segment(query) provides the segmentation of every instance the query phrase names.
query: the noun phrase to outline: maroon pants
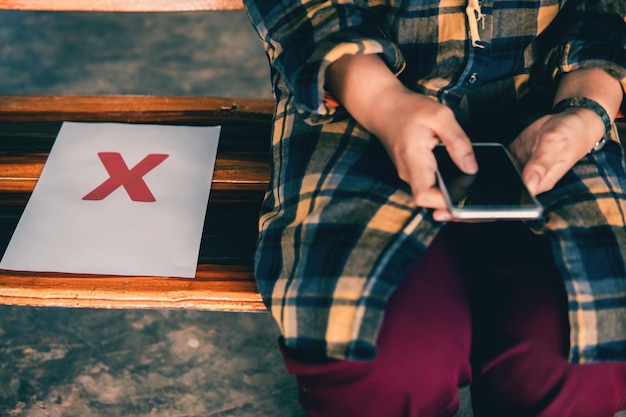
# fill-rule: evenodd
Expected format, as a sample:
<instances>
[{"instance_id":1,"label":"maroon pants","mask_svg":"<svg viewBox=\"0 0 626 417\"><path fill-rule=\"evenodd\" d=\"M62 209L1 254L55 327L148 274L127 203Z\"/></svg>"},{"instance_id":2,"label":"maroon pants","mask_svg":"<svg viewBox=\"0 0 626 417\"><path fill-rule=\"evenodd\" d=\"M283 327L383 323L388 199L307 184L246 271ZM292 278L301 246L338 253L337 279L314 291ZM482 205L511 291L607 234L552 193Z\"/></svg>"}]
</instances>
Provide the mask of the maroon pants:
<instances>
[{"instance_id":1,"label":"maroon pants","mask_svg":"<svg viewBox=\"0 0 626 417\"><path fill-rule=\"evenodd\" d=\"M552 260L548 243L541 237L533 235L520 223L448 224L434 241L424 257L410 272L390 300L378 341L378 355L372 362L342 361L315 363L297 360L282 348L288 371L296 376L301 404L311 417L404 417L453 416L459 409L458 387L471 385L474 416L612 417L616 411L626 409L626 362L618 362L572 365L567 362L568 328L566 297L562 282Z\"/></svg>"}]
</instances>

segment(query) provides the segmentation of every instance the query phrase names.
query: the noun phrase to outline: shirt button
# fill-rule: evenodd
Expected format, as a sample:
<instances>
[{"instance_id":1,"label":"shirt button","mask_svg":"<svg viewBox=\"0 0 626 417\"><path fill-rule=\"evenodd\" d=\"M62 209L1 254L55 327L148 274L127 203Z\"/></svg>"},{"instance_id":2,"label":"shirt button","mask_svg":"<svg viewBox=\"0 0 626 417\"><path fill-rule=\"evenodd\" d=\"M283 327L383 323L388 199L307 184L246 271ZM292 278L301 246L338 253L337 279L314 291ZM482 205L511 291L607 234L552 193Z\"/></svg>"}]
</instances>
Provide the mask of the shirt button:
<instances>
[{"instance_id":1,"label":"shirt button","mask_svg":"<svg viewBox=\"0 0 626 417\"><path fill-rule=\"evenodd\" d=\"M472 73L469 77L468 76L467 83L471 85L475 84L478 78L478 74L477 73Z\"/></svg>"}]
</instances>

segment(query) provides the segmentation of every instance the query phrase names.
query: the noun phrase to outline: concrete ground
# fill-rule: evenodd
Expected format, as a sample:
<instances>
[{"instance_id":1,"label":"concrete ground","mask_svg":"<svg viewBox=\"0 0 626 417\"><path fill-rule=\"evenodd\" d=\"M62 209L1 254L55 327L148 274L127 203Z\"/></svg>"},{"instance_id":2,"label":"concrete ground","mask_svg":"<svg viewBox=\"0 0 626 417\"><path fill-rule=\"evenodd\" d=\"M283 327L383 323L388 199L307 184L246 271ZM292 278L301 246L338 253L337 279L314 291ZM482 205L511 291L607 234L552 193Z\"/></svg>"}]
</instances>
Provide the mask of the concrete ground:
<instances>
[{"instance_id":1,"label":"concrete ground","mask_svg":"<svg viewBox=\"0 0 626 417\"><path fill-rule=\"evenodd\" d=\"M194 416L203 417L304 416L297 402L294 380L285 371L276 348L277 329L268 315L187 311L150 311L49 309L0 306L0 417L103 417ZM104 14L9 12L0 12L0 94L103 94L107 93L271 97L267 61L246 16L242 12L161 14ZM467 389L461 391L463 407L456 417L471 417Z\"/></svg>"}]
</instances>

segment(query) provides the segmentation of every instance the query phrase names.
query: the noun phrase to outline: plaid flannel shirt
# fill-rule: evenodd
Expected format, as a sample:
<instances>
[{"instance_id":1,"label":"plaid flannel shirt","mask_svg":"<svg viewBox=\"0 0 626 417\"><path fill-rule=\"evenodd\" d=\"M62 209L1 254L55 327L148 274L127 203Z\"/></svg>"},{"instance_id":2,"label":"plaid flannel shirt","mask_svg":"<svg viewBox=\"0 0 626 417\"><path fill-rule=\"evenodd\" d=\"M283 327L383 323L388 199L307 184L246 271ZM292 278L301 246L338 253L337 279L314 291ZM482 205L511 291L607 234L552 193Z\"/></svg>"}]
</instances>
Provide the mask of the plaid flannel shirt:
<instances>
[{"instance_id":1,"label":"plaid flannel shirt","mask_svg":"<svg viewBox=\"0 0 626 417\"><path fill-rule=\"evenodd\" d=\"M553 80L561 74L581 68L603 68L617 78L626 91L626 23L623 0L481 0L457 0L369 1L245 0L250 18L264 44L269 59L277 105L273 128L271 182L261 211L255 273L259 289L282 334L286 346L308 354L340 359L370 359L376 355L376 339L388 298L409 268L417 262L441 226L432 220L431 211L414 206L408 186L401 181L380 143L345 113L324 101L324 73L329 64L346 54L378 54L408 87L451 106L469 131L478 125L489 125L511 138L521 127L512 127L514 120L523 125L531 114L550 109L520 104L537 93L548 107ZM626 359L626 177L623 151L616 134L603 150L586 156L549 192L539 196L545 208L545 219L528 225L551 238L556 264L560 268L569 298L571 363ZM509 116L505 124L495 114L503 107Z\"/></svg>"}]
</instances>

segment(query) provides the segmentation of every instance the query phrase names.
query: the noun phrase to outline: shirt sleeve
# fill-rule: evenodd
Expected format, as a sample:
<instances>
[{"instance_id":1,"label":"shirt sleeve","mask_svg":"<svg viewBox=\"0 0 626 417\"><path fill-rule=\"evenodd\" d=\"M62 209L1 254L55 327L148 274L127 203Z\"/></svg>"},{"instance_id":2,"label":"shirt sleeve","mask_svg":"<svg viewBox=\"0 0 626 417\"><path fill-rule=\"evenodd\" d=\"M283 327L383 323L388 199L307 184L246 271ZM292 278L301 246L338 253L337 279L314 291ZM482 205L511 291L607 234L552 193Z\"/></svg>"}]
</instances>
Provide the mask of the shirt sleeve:
<instances>
[{"instance_id":1,"label":"shirt sleeve","mask_svg":"<svg viewBox=\"0 0 626 417\"><path fill-rule=\"evenodd\" d=\"M548 56L548 66L551 70L553 79L565 73L579 69L592 68L602 68L619 80L622 85L622 89L626 92L626 8L624 0L581 0L573 3L567 12L571 14L567 20L566 29L562 40L551 52Z\"/></svg>"},{"instance_id":2,"label":"shirt sleeve","mask_svg":"<svg viewBox=\"0 0 626 417\"><path fill-rule=\"evenodd\" d=\"M376 14L364 1L345 1L341 2L302 0L243 0L253 25L262 41L271 65L279 73L294 97L296 106L305 116L310 123L321 123L331 119L336 107L324 100L325 71L330 64L345 55L368 54L379 54L394 73L398 74L404 67L404 60L399 49L384 33L377 21Z\"/></svg>"}]
</instances>

